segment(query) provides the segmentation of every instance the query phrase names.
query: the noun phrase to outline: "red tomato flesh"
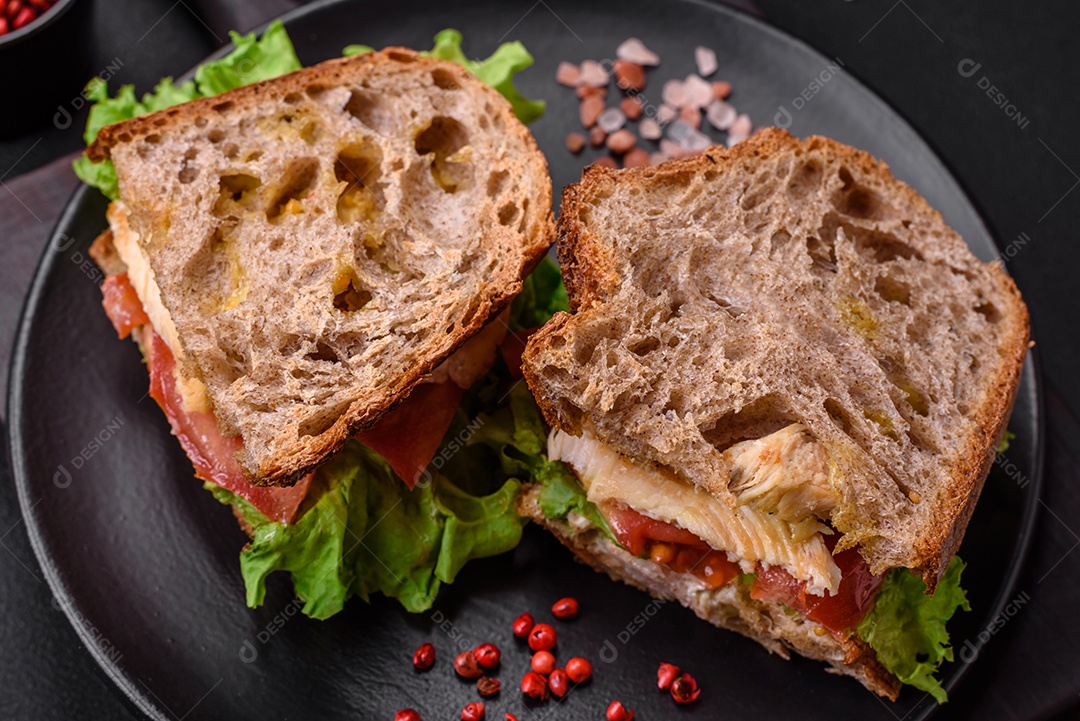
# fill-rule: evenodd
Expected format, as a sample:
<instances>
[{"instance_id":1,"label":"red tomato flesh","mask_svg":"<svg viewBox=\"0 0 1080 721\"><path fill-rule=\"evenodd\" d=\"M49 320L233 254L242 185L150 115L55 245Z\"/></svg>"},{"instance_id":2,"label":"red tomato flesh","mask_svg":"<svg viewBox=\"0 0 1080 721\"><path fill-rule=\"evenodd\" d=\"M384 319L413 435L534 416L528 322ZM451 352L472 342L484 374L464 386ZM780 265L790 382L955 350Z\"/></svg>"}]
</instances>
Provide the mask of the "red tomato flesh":
<instances>
[{"instance_id":1,"label":"red tomato flesh","mask_svg":"<svg viewBox=\"0 0 1080 721\"><path fill-rule=\"evenodd\" d=\"M883 580L883 576L874 576L858 551L853 548L834 555L834 560L843 575L836 596L826 591L822 597L807 593L805 582L797 580L781 567L759 568L751 592L752 598L765 601L780 602L797 611L810 620L818 623L834 633L841 634L854 629L870 609L877 591ZM830 549L835 548L837 536L826 536L825 540Z\"/></svg>"},{"instance_id":2,"label":"red tomato flesh","mask_svg":"<svg viewBox=\"0 0 1080 721\"><path fill-rule=\"evenodd\" d=\"M149 323L149 319L126 273L107 275L101 287L103 297L102 304L108 317L114 326L119 338L126 338L135 327Z\"/></svg>"},{"instance_id":3,"label":"red tomato flesh","mask_svg":"<svg viewBox=\"0 0 1080 721\"><path fill-rule=\"evenodd\" d=\"M244 498L268 518L277 522L291 523L308 489L313 474L307 475L291 487L265 487L252 485L244 475L234 455L243 446L240 437L225 438L220 434L215 417L209 412L187 411L176 387L174 371L175 360L169 348L156 332L151 332L152 341L145 350L150 374L150 394L163 410L176 437L192 462L198 478L214 483Z\"/></svg>"},{"instance_id":4,"label":"red tomato flesh","mask_svg":"<svg viewBox=\"0 0 1080 721\"><path fill-rule=\"evenodd\" d=\"M711 587L718 588L728 583L739 575L738 565L728 560L726 553L711 548L707 543L691 532L668 523L647 517L629 508L616 506L610 506L604 509L604 514L620 543L636 556L647 556L679 573L692 573Z\"/></svg>"},{"instance_id":5,"label":"red tomato flesh","mask_svg":"<svg viewBox=\"0 0 1080 721\"><path fill-rule=\"evenodd\" d=\"M435 384L419 384L402 403L388 413L372 428L359 432L355 438L385 459L410 489L414 487L432 461L451 423L463 392L452 380Z\"/></svg>"}]
</instances>

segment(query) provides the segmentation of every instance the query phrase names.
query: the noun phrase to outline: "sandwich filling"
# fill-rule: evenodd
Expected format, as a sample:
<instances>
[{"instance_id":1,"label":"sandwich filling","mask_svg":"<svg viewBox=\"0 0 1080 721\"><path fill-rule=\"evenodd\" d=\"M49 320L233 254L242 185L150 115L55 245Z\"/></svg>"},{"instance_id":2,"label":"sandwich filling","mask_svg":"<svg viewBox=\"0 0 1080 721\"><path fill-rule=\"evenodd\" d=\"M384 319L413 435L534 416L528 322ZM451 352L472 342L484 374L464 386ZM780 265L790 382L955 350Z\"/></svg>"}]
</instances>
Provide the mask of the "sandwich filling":
<instances>
[{"instance_id":1,"label":"sandwich filling","mask_svg":"<svg viewBox=\"0 0 1080 721\"><path fill-rule=\"evenodd\" d=\"M836 593L842 576L823 537L831 532L813 512L829 506L831 499L821 468L803 468L803 473L784 471L783 455L777 453L777 446L800 449L789 441L800 434L802 426L779 430L770 437L728 448L732 478L745 485L735 504L729 505L704 490L659 469L633 463L602 442L589 429L576 437L559 430L552 431L548 444L549 458L566 462L579 477L588 499L602 510L616 528L621 526L618 508L628 508L656 520L683 528L716 550L723 552L746 573L754 572L758 564L781 567L799 581L805 581L810 594ZM807 491L799 482L800 474L812 479ZM804 462L810 453L798 453Z\"/></svg>"}]
</instances>

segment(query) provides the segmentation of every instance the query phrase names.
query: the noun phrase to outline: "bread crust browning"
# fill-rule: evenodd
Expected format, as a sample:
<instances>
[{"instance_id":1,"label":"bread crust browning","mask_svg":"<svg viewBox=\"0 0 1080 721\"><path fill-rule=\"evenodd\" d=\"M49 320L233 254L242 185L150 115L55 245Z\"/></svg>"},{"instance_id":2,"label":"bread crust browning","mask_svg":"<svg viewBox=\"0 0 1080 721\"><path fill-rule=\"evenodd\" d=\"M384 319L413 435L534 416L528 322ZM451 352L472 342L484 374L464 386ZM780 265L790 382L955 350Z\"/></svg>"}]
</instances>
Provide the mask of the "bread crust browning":
<instances>
[{"instance_id":1,"label":"bread crust browning","mask_svg":"<svg viewBox=\"0 0 1080 721\"><path fill-rule=\"evenodd\" d=\"M245 112L277 104L283 107L310 88L333 91L339 88L364 88L366 78L390 74L419 77L461 97L487 112L499 164L485 168L479 160L477 174L504 167L517 185L528 190L528 201L518 209L518 230L492 224L472 234L474 245L500 255L498 270L475 284L475 295L469 297L468 315L457 316L446 334L435 333L409 351L413 360L399 372L384 372L376 387L364 389L328 426L313 434L298 431L310 417L310 408L290 401L287 422L280 423L281 432L257 447L267 449L258 453L234 419L256 414L224 409L217 417L224 436L245 435L245 448L237 457L247 477L255 485L291 485L338 450L355 433L376 424L383 415L405 399L419 382L504 309L521 290L523 278L537 265L554 240L550 180L544 158L530 132L515 118L511 106L500 94L457 64L423 57L410 49L391 47L378 52L332 60L218 95L199 99L103 128L85 154L94 161L114 159L120 179L121 197L125 198L125 179L136 171L122 166L135 160L133 150L177 130L220 116L238 123ZM234 407L243 395L207 382L215 410ZM203 371L184 347L182 370L187 376L205 380ZM459 223L459 228L471 228L472 218L461 221L438 218L438 223ZM136 227L155 227L152 214ZM178 322L181 345L186 345L185 330ZM392 129L386 132L409 133L409 128ZM162 299L169 305L168 293Z\"/></svg>"},{"instance_id":2,"label":"bread crust browning","mask_svg":"<svg viewBox=\"0 0 1080 721\"><path fill-rule=\"evenodd\" d=\"M870 177L888 189L891 204L946 230L941 252L949 260L978 263L958 238L919 194L893 177L886 164L861 151L818 136L799 141L782 130L766 129L731 149L716 147L699 156L651 167L615 170L590 165L580 181L563 189L561 216L558 222L559 256L574 315L559 314L531 338L523 355L523 372L549 425L577 435L585 418L602 412L562 395L542 373L541 361L572 338L573 318L615 295L628 280L620 277L620 266L610 239L599 236L584 217L618 190L631 188L643 191L654 185L688 183L687 179L709 173L743 172L751 176L755 167L783 155L811 151L824 152L859 177ZM931 593L959 546L1002 437L1016 394L1029 339L1027 310L1014 283L996 263L988 268L995 289L1002 330L994 365L981 368L980 392L966 415L974 430L966 431L944 488L923 510L913 541L901 540L879 553L865 547L884 538L884 530L874 531L871 523L856 529L840 528L864 544L860 549L876 574L902 564L922 577ZM928 501L901 489L915 504Z\"/></svg>"}]
</instances>

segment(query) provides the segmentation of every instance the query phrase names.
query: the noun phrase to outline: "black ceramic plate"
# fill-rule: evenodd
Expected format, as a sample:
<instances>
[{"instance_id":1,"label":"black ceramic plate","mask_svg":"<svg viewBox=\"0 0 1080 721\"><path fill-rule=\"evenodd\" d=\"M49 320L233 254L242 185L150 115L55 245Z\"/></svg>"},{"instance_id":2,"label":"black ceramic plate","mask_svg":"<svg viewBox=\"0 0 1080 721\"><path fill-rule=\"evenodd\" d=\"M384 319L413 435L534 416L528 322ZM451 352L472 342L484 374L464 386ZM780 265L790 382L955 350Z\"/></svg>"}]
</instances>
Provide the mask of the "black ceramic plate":
<instances>
[{"instance_id":1,"label":"black ceramic plate","mask_svg":"<svg viewBox=\"0 0 1080 721\"><path fill-rule=\"evenodd\" d=\"M134 344L118 341L100 307L96 273L85 250L104 225L105 202L97 192L83 189L69 203L34 281L15 349L9 406L14 473L31 541L58 602L108 675L139 708L155 719L202 718L389 719L397 708L415 706L428 718L455 718L476 690L451 676L448 660L457 650L491 639L505 650L499 675L507 689L489 705L489 719L511 710L521 719L545 717L555 704L525 708L516 690L528 653L509 633L511 619L526 609L543 618L554 599L571 593L581 599L582 617L561 627L560 656L585 655L597 665L594 680L560 702L555 719L598 719L611 698L625 699L646 720L687 713L697 718L893 719L925 717L934 706L922 693L906 690L895 705L880 701L854 681L825 674L819 664L770 656L752 641L708 626L677 605L662 604L580 566L551 538L531 527L516 552L470 565L427 614L409 615L385 599L351 602L344 613L322 623L299 616L287 579L277 578L262 609L246 609L237 555L245 540L230 513L203 491L156 405L145 397L147 378ZM469 55L486 56L504 37L523 40L538 62L518 83L528 96L548 99L548 113L532 129L548 157L556 190L578 178L583 160L565 152L562 138L577 125L574 94L552 82L558 61L609 57L623 38L639 35L665 59L646 93L659 93L658 77L682 77L692 70L692 48L699 43L717 49L722 76L735 83L734 102L761 126L790 113L792 132L826 134L879 155L932 202L984 260L995 254L992 238L968 199L930 149L896 113L833 64L798 41L724 8L691 2L622 0L615 11L588 3L442 0L390 9L382 2L339 2L308 7L285 18L300 56L307 65L337 55L348 42L428 47L434 32L449 25L463 30ZM1010 427L1017 433L1006 469L994 467L962 548L972 609L950 626L958 648L991 620L1010 596L1033 523L1040 477L1041 437L1037 377L1029 362ZM706 689L695 707L677 709L652 683L661 659L691 669ZM434 671L417 675L409 664L412 648L433 640L442 659ZM943 669L949 687L963 674L960 661ZM821 89L804 103L791 103L816 81Z\"/></svg>"}]
</instances>

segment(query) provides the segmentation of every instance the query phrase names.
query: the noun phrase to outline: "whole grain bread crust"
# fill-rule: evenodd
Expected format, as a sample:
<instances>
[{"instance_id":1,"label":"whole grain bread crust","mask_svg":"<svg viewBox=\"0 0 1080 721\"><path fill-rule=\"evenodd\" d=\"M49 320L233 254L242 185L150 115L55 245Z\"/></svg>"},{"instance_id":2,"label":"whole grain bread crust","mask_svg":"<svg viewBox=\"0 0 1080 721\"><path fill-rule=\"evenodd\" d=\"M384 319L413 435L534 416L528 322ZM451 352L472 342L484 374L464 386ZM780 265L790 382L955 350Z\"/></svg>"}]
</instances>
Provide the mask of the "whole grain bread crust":
<instances>
[{"instance_id":1,"label":"whole grain bread crust","mask_svg":"<svg viewBox=\"0 0 1080 721\"><path fill-rule=\"evenodd\" d=\"M522 289L522 281L540 261L554 240L550 182L545 159L528 130L517 119L509 103L497 91L477 80L469 71L454 63L423 57L408 48L390 47L378 52L331 60L275 78L232 90L216 96L203 98L104 127L85 154L93 161L108 160L119 145L142 140L151 135L167 133L170 129L194 123L206 114L279 101L308 87L354 82L357 74L391 64L406 64L423 71L441 71L471 92L480 93L497 115L500 127L526 149L517 163L530 180L544 178L547 182L530 182L537 189L522 224L526 229L517 272L497 291L475 299L475 311L443 339L438 354L422 354L406 372L384 380L383 390L372 403L361 399L349 406L328 429L290 444L287 452L260 459L237 456L249 480L256 485L291 485L340 449L356 432L370 427L405 398L418 383L503 310Z\"/></svg>"},{"instance_id":2,"label":"whole grain bread crust","mask_svg":"<svg viewBox=\"0 0 1080 721\"><path fill-rule=\"evenodd\" d=\"M913 188L895 179L886 164L867 153L819 135L801 141L780 129L766 128L730 149L717 145L698 156L652 166L615 170L592 164L585 169L581 181L563 188L560 218L557 225L558 255L572 314L582 312L613 294L621 283L612 249L581 220L579 209L606 196L617 183L641 187L657 181L674 181L686 174L744 166L796 148L824 149L862 172L886 180L904 205L914 207L944 223L940 215ZM1000 361L991 371L981 398L974 405L973 413L980 430L961 451L951 482L930 515L935 521L920 528L907 565L927 583L927 593L931 593L959 547L1005 430L1015 399L1029 343L1029 313L1013 280L1004 271L997 260L987 266L1008 301L1009 331L999 347ZM523 354L523 373L549 426L580 435L584 411L569 417L556 411L555 398L548 395L545 380L538 375L534 361L560 333L573 316L559 313L531 337ZM882 565L867 557L876 572L883 572Z\"/></svg>"}]
</instances>

